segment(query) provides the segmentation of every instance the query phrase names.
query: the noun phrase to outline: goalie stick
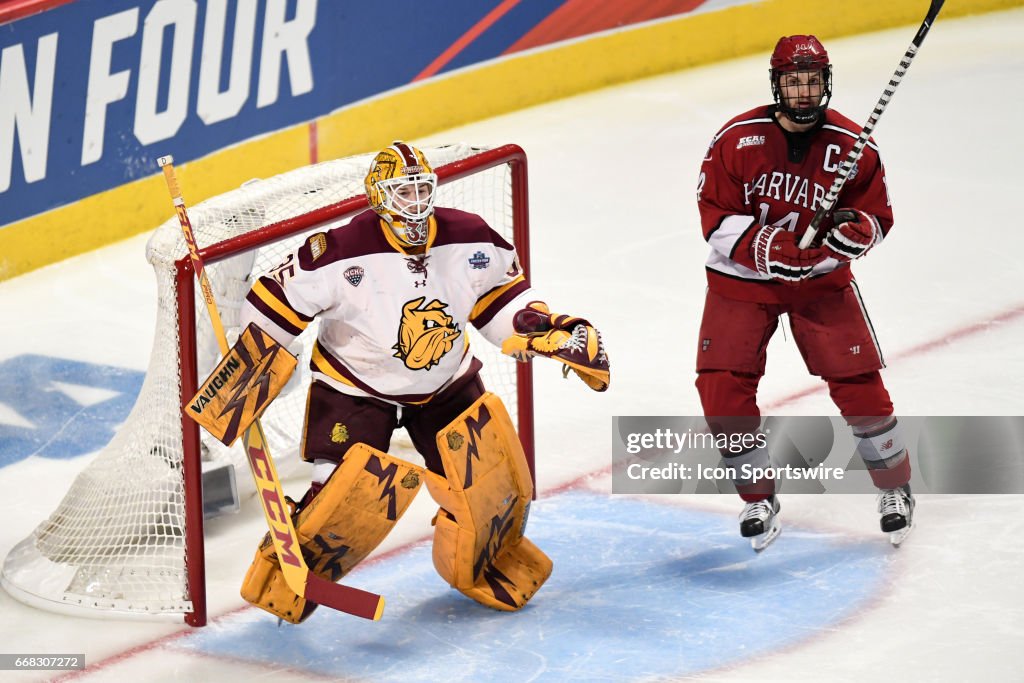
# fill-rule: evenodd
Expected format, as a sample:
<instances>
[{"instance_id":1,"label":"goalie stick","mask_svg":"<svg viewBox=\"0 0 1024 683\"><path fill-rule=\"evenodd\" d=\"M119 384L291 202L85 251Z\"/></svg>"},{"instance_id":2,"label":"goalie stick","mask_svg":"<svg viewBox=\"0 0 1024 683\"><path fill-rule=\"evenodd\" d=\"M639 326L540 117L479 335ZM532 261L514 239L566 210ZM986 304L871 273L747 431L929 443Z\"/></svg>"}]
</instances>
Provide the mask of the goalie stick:
<instances>
[{"instance_id":1,"label":"goalie stick","mask_svg":"<svg viewBox=\"0 0 1024 683\"><path fill-rule=\"evenodd\" d=\"M808 248L817 234L821 222L831 213L837 198L849 176L854 165L861 157L863 150L877 123L909 67L943 5L945 0L932 0L927 14L912 42L899 64L853 147L842 162L832 185L816 211L807 230L797 245L802 249Z\"/></svg>"},{"instance_id":2,"label":"goalie stick","mask_svg":"<svg viewBox=\"0 0 1024 683\"><path fill-rule=\"evenodd\" d=\"M301 548L260 422L256 420L246 431L243 437L243 444L277 556L286 582L295 593L314 603L368 619L378 620L382 616L385 601L383 597L367 591L325 580L310 571L302 555ZM202 292L222 355L228 354L229 346L210 282L207 276L183 198L176 178L171 155L158 158L158 164L162 169Z\"/></svg>"}]
</instances>

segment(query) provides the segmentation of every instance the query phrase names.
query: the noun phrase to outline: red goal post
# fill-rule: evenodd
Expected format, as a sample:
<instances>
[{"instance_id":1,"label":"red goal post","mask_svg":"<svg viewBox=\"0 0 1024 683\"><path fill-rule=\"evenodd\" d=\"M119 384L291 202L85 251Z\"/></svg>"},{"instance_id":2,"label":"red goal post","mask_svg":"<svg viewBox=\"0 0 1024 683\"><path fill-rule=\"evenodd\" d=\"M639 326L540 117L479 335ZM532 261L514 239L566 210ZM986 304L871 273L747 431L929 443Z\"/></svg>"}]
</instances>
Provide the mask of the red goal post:
<instances>
[{"instance_id":1,"label":"red goal post","mask_svg":"<svg viewBox=\"0 0 1024 683\"><path fill-rule=\"evenodd\" d=\"M36 607L81 615L131 617L176 616L197 627L206 623L203 475L205 466L231 464L240 490L255 491L239 445L229 449L203 433L184 413L185 404L198 390L198 377L207 373L218 356L205 306L197 306L195 273L175 218L153 233L146 251L158 278L157 327L149 369L135 407L112 441L78 477L56 511L10 552L0 573L0 582L14 597ZM278 264L309 233L340 226L369 207L361 187L372 153L316 164L263 180L258 180L190 207L190 219L229 334L237 329L238 306L252 281ZM527 157L517 144L490 149L460 144L423 149L439 177L437 204L476 212L515 246L525 273L530 277ZM283 479L309 475L298 462L297 451L309 374L305 357L316 331L307 330L291 348L300 356L300 370L263 417L271 451ZM484 383L503 398L517 426L533 474L534 438L531 364L512 361L470 328L471 348L484 361Z\"/></svg>"}]
</instances>

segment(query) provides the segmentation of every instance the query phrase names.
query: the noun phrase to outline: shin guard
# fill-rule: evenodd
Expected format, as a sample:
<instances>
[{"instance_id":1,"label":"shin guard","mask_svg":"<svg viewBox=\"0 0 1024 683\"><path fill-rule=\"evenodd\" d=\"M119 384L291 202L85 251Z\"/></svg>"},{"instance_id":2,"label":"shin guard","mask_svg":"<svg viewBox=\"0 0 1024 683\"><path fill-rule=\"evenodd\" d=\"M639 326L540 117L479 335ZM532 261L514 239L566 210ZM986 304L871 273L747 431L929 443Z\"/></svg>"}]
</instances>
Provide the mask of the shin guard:
<instances>
[{"instance_id":1,"label":"shin guard","mask_svg":"<svg viewBox=\"0 0 1024 683\"><path fill-rule=\"evenodd\" d=\"M434 521L433 561L438 573L455 588L479 603L499 610L514 611L523 607L548 578L552 569L552 561L523 534L533 493L533 485L523 450L507 412L497 395L487 392L436 436L447 479L429 471L425 473L428 490L441 507Z\"/></svg>"},{"instance_id":2,"label":"shin guard","mask_svg":"<svg viewBox=\"0 0 1024 683\"><path fill-rule=\"evenodd\" d=\"M301 544L303 556L310 570L326 580L337 581L368 555L385 538L413 500L421 485L424 469L360 443L352 447L322 489L294 518L297 535ZM262 542L243 582L241 595L249 602L291 623L301 623L317 606L293 592L286 583L268 533Z\"/></svg>"}]
</instances>

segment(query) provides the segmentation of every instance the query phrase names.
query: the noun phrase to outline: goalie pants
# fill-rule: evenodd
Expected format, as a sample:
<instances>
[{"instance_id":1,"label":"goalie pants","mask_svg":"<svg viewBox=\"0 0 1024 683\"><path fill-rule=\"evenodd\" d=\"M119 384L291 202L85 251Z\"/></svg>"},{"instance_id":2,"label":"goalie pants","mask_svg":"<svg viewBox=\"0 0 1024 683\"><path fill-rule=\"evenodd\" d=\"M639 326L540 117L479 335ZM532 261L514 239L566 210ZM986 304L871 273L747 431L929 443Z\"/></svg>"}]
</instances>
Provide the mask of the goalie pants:
<instances>
[{"instance_id":1,"label":"goalie pants","mask_svg":"<svg viewBox=\"0 0 1024 683\"><path fill-rule=\"evenodd\" d=\"M756 400L757 389L766 367L768 343L778 327L780 315L788 314L793 337L810 374L823 377L833 401L858 436L892 428L893 406L880 374L884 361L856 284L852 282L841 289L809 300L780 304L770 304L733 300L709 290L706 296L697 356L697 387L709 426L715 433L741 433L757 431L760 423L760 412ZM905 455L901 458L867 463L874 482L881 488L894 488L910 480L910 464ZM763 499L774 492L774 481L751 482L738 487L743 498L749 502ZM744 453L744 458L767 466L767 450L762 453Z\"/></svg>"},{"instance_id":2,"label":"goalie pants","mask_svg":"<svg viewBox=\"0 0 1024 683\"><path fill-rule=\"evenodd\" d=\"M473 373L460 378L424 405L402 407L400 419L398 406L374 398L350 396L337 391L323 383L315 381L311 384L308 395L302 447L302 458L309 462L324 459L339 463L352 445L361 442L386 453L389 449L393 432L401 426L406 429L416 449L424 458L427 469L439 475L445 475L435 439L438 432L449 424L485 392L484 383L477 373Z\"/></svg>"}]
</instances>

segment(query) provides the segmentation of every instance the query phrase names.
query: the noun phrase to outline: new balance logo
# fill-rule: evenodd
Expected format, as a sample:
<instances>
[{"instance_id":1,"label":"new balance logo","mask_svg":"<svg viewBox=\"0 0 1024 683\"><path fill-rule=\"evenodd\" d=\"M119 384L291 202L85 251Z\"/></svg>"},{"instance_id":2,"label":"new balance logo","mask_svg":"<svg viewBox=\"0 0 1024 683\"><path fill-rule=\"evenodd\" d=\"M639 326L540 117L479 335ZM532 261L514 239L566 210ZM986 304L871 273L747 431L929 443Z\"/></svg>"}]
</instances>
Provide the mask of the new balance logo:
<instances>
[{"instance_id":1,"label":"new balance logo","mask_svg":"<svg viewBox=\"0 0 1024 683\"><path fill-rule=\"evenodd\" d=\"M883 443L879 450L881 453L892 448L894 443L894 439L890 439Z\"/></svg>"}]
</instances>

